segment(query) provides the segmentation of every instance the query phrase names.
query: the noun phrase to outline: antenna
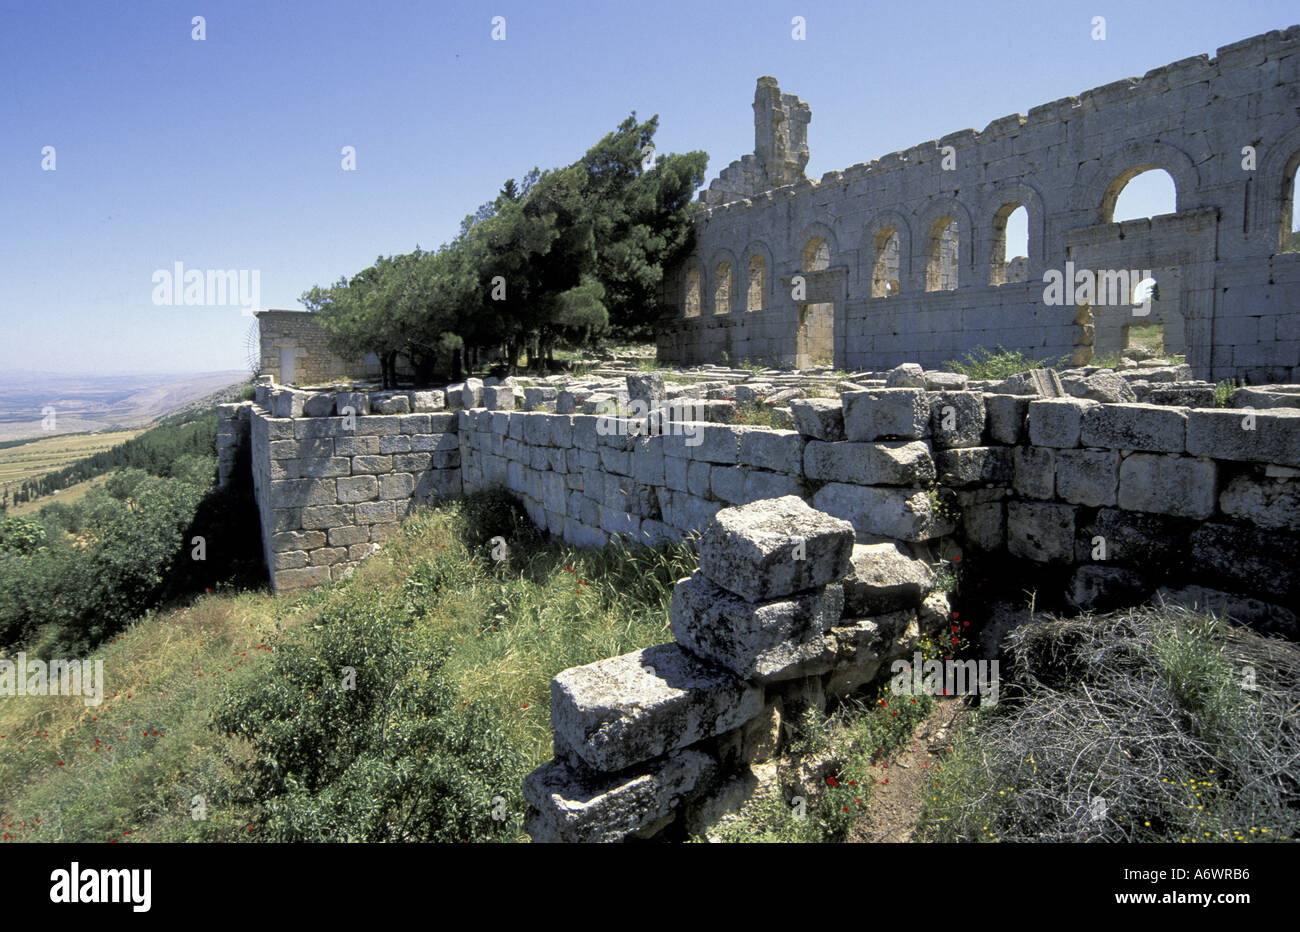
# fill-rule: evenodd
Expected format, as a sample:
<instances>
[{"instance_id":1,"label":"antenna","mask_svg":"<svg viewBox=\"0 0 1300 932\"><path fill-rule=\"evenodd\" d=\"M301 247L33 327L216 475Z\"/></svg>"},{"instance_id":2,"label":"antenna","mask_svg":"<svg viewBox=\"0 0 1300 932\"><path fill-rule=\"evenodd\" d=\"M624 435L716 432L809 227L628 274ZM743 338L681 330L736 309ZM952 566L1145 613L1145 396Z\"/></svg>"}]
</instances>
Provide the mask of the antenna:
<instances>
[{"instance_id":1,"label":"antenna","mask_svg":"<svg viewBox=\"0 0 1300 932\"><path fill-rule=\"evenodd\" d=\"M258 320L253 320L246 334L245 342L246 362L251 374L256 377L260 372L262 363L260 341L260 329Z\"/></svg>"}]
</instances>

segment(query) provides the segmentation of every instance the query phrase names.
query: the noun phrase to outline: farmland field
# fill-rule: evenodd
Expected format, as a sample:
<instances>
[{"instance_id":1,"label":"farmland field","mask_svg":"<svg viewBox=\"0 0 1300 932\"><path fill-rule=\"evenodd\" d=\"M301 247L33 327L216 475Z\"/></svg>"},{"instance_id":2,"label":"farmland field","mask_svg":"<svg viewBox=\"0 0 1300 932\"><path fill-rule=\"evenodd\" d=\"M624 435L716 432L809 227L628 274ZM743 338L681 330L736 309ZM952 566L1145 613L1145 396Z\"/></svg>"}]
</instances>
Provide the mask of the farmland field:
<instances>
[{"instance_id":1,"label":"farmland field","mask_svg":"<svg viewBox=\"0 0 1300 932\"><path fill-rule=\"evenodd\" d=\"M119 445L143 433L144 428L86 434L62 435L39 439L15 446L0 448L0 498L6 489L12 494L23 482L57 470L76 461ZM73 494L80 496L91 483L81 483L77 487L62 491L58 497L43 497L19 507L18 512L36 509L51 500L67 500L66 496Z\"/></svg>"}]
</instances>

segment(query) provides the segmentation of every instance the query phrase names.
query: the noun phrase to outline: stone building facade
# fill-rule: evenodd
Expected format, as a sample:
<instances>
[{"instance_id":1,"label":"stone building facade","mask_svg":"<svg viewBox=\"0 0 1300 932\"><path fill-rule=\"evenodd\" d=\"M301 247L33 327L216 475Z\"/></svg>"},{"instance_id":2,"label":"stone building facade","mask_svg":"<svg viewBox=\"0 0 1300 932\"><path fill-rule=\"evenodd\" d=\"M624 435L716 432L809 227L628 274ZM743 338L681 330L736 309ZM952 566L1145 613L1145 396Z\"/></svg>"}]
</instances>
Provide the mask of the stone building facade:
<instances>
[{"instance_id":1,"label":"stone building facade","mask_svg":"<svg viewBox=\"0 0 1300 932\"><path fill-rule=\"evenodd\" d=\"M907 361L934 368L979 346L1018 349L1037 359L1070 358L1076 365L1125 346L1130 326L1161 323L1168 351L1185 351L1197 378L1285 381L1300 377L1300 254L1282 251L1289 237L1296 170L1300 163L1300 25L1252 38L1130 78L995 120L981 131L967 129L813 180L805 177L809 106L760 77L754 101L756 152L730 164L703 194L693 253L665 277L659 351L661 362L687 364L753 358L808 366L822 361L846 369L886 368ZM1152 168L1167 172L1177 188L1174 214L1112 223L1116 198L1133 177ZM1088 270L1115 285L1107 294L1068 293L1065 303L1049 303L1044 275ZM1006 218L1019 206L1029 213L1028 254L1021 267L1005 261ZM1114 276L1149 269L1160 290L1143 315L1135 313L1132 282Z\"/></svg>"}]
</instances>

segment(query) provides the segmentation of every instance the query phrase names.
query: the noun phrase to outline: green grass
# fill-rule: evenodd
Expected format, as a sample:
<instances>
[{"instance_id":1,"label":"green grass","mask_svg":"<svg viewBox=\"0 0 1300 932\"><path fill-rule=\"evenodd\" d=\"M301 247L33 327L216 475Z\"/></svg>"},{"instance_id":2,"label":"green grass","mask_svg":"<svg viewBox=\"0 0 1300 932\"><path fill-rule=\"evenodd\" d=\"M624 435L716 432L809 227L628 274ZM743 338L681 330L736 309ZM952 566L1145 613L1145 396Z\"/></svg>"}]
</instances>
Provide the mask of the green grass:
<instances>
[{"instance_id":1,"label":"green grass","mask_svg":"<svg viewBox=\"0 0 1300 932\"><path fill-rule=\"evenodd\" d=\"M295 695L293 717L282 722L262 718L252 733L228 734L215 724L219 713L291 694L306 667L286 668L289 658L311 658L339 642L403 656L439 656L440 673L458 705L492 725L492 793L465 790L468 816L509 840L522 838L521 776L550 758L549 683L561 670L671 640L666 616L673 583L696 567L689 548L573 550L542 536L509 503L492 495L422 509L348 580L289 599L250 593L206 595L190 608L145 617L92 655L104 659L108 698L99 708L87 708L80 698L17 698L0 701L0 816L10 840L133 841L245 840L300 837L306 823L287 824L301 800L257 793L255 775L264 771L299 718L330 718L322 692ZM399 775L422 759L422 749L400 743L401 730L383 728L386 768ZM314 755L361 762L364 750L333 746L328 732L311 745ZM388 681L370 686L380 696L396 691L414 671L398 665ZM454 743L436 765L450 772L472 772ZM363 838L376 827L357 822L331 825L338 837ZM496 793L506 798L511 818L497 826L488 814ZM488 540L499 534L508 539L506 560L494 562ZM324 786L310 800L322 812L338 794ZM388 625L380 641L367 641L371 617ZM203 796L208 818L191 819L191 800Z\"/></svg>"}]
</instances>

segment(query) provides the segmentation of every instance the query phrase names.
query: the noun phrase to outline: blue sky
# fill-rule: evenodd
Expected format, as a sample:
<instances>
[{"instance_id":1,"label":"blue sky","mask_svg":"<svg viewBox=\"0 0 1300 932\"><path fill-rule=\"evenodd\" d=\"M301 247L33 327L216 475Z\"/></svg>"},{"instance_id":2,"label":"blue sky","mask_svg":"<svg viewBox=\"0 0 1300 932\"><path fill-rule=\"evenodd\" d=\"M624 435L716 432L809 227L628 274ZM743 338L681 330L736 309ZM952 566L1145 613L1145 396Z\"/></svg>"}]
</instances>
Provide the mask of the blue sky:
<instances>
[{"instance_id":1,"label":"blue sky","mask_svg":"<svg viewBox=\"0 0 1300 932\"><path fill-rule=\"evenodd\" d=\"M769 73L812 106L810 177L1126 77L1300 20L1293 2L1005 3L656 2L652 3L211 2L57 3L0 1L0 306L6 337L0 344L0 368L69 372L194 371L243 368L249 318L235 306L155 306L156 269L257 269L262 307L295 307L302 290L359 271L380 255L439 246L507 178L572 161L630 112L660 115L657 151L707 150L710 178L753 146L752 103L755 77ZM1159 190L1127 192L1140 215L1160 212ZM805 16L807 40L791 40L791 18ZM1092 17L1106 17L1106 41L1091 40ZM356 147L356 172L340 168L344 146ZM493 16L505 16L506 41L491 40ZM205 17L205 40L191 38L196 14ZM55 171L41 170L47 146L54 147Z\"/></svg>"}]
</instances>

